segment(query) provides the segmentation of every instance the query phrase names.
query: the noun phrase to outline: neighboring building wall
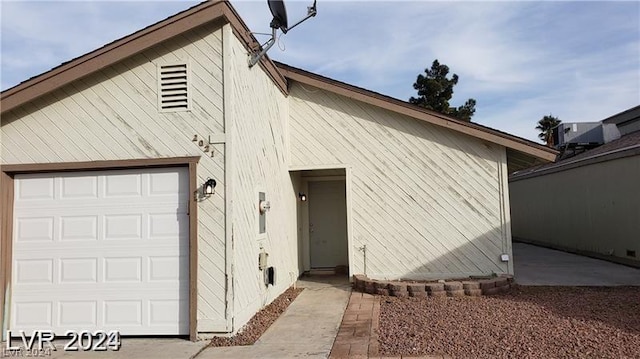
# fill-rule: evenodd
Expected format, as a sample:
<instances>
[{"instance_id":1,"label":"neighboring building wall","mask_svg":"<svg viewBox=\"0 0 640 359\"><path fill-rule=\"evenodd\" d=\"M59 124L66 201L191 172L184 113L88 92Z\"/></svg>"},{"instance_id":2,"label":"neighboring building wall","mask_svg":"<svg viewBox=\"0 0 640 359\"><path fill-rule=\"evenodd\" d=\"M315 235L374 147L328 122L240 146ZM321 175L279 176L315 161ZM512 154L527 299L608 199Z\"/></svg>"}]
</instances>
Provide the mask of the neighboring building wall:
<instances>
[{"instance_id":1,"label":"neighboring building wall","mask_svg":"<svg viewBox=\"0 0 640 359\"><path fill-rule=\"evenodd\" d=\"M512 230L514 238L566 249L616 257L626 260L633 260L640 264L640 156L636 155L529 178L511 180L510 187L512 218ZM636 250L636 259L626 256L626 250Z\"/></svg>"},{"instance_id":2,"label":"neighboring building wall","mask_svg":"<svg viewBox=\"0 0 640 359\"><path fill-rule=\"evenodd\" d=\"M359 247L367 245L367 274L374 278L437 278L512 272L511 263L500 262L500 253L511 254L506 168L506 152L504 147L484 142L478 139L309 86L293 83L290 90L290 125L291 165L296 168L327 165L346 165L351 168L351 259L351 273L364 273L364 256Z\"/></svg>"},{"instance_id":3,"label":"neighboring building wall","mask_svg":"<svg viewBox=\"0 0 640 359\"><path fill-rule=\"evenodd\" d=\"M230 214L233 219L233 293L234 332L240 329L257 311L270 302L295 282L299 274L296 226L296 199L288 169L287 125L288 113L288 100L259 65L249 68L247 62L247 51L232 32L231 26L225 25L224 30L225 114L227 123L232 125L230 142L231 202ZM276 286L265 286L263 272L258 269L258 257L262 247L268 254L268 265L276 268ZM258 192L265 192L267 200L271 202L271 209L266 215L266 233L260 236L258 225Z\"/></svg>"},{"instance_id":4,"label":"neighboring building wall","mask_svg":"<svg viewBox=\"0 0 640 359\"><path fill-rule=\"evenodd\" d=\"M174 38L25 105L2 115L1 140L1 164L68 162L190 156L202 156L197 169L199 186L209 177L219 180L216 195L198 203L199 234L198 309L198 331L225 331L225 232L224 145L213 145L216 154L213 158L204 153L191 139L196 134L206 139L208 135L223 133L222 32L219 25L212 24ZM157 64L190 60L193 97L193 106L190 112L162 113L157 109Z\"/></svg>"}]
</instances>

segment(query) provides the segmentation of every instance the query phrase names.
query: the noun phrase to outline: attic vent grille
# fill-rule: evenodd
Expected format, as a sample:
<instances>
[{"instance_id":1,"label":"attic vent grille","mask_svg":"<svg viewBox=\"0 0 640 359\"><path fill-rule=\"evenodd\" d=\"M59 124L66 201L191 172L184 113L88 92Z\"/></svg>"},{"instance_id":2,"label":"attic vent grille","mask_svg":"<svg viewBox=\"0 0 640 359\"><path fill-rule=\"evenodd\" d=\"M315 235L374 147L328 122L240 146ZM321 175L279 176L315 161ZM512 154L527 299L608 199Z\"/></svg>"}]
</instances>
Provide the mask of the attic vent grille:
<instances>
[{"instance_id":1,"label":"attic vent grille","mask_svg":"<svg viewBox=\"0 0 640 359\"><path fill-rule=\"evenodd\" d=\"M180 64L158 65L158 100L159 110L163 112L190 110L190 90L188 65L185 62Z\"/></svg>"}]
</instances>

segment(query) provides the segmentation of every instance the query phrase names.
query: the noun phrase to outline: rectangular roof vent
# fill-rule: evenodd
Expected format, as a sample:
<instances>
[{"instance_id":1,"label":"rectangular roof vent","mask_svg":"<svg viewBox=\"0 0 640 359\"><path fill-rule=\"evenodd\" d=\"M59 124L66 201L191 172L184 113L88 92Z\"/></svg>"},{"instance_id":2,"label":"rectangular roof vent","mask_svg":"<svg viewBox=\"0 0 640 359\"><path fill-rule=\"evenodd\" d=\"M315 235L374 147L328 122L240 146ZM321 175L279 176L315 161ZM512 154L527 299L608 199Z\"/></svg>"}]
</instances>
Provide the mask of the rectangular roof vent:
<instances>
[{"instance_id":1,"label":"rectangular roof vent","mask_svg":"<svg viewBox=\"0 0 640 359\"><path fill-rule=\"evenodd\" d=\"M161 112L181 111L190 110L191 106L190 92L190 79L188 63L181 63L179 64L167 64L158 66L158 105Z\"/></svg>"}]
</instances>

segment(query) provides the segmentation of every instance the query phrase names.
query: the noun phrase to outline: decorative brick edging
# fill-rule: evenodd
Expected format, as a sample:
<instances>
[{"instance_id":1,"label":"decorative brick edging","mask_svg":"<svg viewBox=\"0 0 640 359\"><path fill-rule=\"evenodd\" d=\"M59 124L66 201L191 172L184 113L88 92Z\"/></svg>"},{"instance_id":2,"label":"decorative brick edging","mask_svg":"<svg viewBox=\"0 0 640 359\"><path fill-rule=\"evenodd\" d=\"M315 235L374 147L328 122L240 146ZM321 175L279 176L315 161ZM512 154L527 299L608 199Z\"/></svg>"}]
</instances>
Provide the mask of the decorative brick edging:
<instances>
[{"instance_id":1,"label":"decorative brick edging","mask_svg":"<svg viewBox=\"0 0 640 359\"><path fill-rule=\"evenodd\" d=\"M486 295L492 295L507 291L512 286L513 280L512 276L504 275L488 279L457 281L442 281L430 283L417 283L397 281L386 281L371 279L363 275L353 275L353 282L354 290L365 293L401 297L447 297L479 296Z\"/></svg>"},{"instance_id":2,"label":"decorative brick edging","mask_svg":"<svg viewBox=\"0 0 640 359\"><path fill-rule=\"evenodd\" d=\"M380 311L380 298L364 293L352 292L340 326L330 353L329 359L366 358L379 357L379 350L378 335Z\"/></svg>"}]
</instances>

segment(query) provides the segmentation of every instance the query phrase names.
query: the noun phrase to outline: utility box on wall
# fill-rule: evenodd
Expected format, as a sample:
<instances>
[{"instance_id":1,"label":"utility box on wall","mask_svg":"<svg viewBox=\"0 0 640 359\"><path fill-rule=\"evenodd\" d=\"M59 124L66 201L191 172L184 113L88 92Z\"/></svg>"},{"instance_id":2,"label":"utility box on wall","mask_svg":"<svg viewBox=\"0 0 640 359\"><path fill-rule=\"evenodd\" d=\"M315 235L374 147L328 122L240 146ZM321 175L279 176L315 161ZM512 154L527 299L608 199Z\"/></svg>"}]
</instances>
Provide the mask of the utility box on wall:
<instances>
[{"instance_id":1,"label":"utility box on wall","mask_svg":"<svg viewBox=\"0 0 640 359\"><path fill-rule=\"evenodd\" d=\"M275 274L275 268L273 267L268 267L265 272L265 285L275 285L275 279L276 281Z\"/></svg>"},{"instance_id":2,"label":"utility box on wall","mask_svg":"<svg viewBox=\"0 0 640 359\"><path fill-rule=\"evenodd\" d=\"M259 266L259 270L263 270L267 267L268 263L268 253L267 253L263 251L261 253L260 251L258 262Z\"/></svg>"}]
</instances>

